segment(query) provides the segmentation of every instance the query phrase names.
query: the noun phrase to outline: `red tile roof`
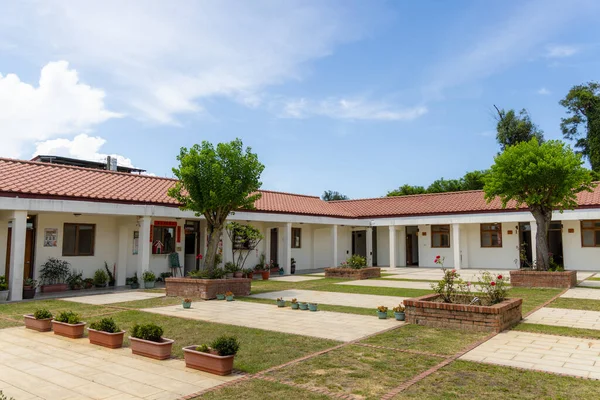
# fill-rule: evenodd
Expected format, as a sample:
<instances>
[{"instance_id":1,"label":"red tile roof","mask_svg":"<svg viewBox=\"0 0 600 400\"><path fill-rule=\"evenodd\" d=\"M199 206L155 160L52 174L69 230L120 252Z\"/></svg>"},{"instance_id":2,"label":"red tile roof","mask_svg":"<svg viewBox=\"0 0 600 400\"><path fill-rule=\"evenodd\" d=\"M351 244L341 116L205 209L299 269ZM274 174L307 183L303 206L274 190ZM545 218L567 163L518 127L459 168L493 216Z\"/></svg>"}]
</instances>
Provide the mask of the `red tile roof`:
<instances>
[{"instance_id":1,"label":"red tile roof","mask_svg":"<svg viewBox=\"0 0 600 400\"><path fill-rule=\"evenodd\" d=\"M86 168L0 158L0 196L79 200L161 205L175 207L179 204L167 195L167 191L176 181L172 179ZM501 209L498 199L487 204L481 191L472 191L352 200L325 202L318 197L263 190L261 198L255 204L257 212L264 212L352 218L363 218L474 213L506 211L514 211L514 208ZM600 185L592 193L584 192L577 195L580 207L600 207Z\"/></svg>"}]
</instances>

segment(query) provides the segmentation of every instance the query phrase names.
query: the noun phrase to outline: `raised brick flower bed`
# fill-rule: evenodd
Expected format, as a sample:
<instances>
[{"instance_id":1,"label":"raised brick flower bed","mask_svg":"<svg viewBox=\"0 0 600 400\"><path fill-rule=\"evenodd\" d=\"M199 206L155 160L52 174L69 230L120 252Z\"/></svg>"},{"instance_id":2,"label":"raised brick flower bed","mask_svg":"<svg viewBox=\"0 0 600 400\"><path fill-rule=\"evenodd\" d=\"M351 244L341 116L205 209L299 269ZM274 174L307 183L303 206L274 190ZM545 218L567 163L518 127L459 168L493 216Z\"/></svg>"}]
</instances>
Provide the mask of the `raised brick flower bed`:
<instances>
[{"instance_id":1,"label":"raised brick flower bed","mask_svg":"<svg viewBox=\"0 0 600 400\"><path fill-rule=\"evenodd\" d=\"M485 306L438 302L434 301L440 296L436 294L431 294L416 298L404 300L406 318L406 322L419 325L438 328L449 328L473 331L490 332L500 332L517 324L522 318L522 298L507 299L495 305Z\"/></svg>"},{"instance_id":2,"label":"raised brick flower bed","mask_svg":"<svg viewBox=\"0 0 600 400\"><path fill-rule=\"evenodd\" d=\"M577 271L564 271L560 272L546 271L538 271L516 270L514 271L510 271L510 279L512 287L532 287L555 288L570 288L576 286L577 282Z\"/></svg>"},{"instance_id":3,"label":"raised brick flower bed","mask_svg":"<svg viewBox=\"0 0 600 400\"><path fill-rule=\"evenodd\" d=\"M167 296L177 296L191 298L200 298L206 300L215 299L217 294L223 294L230 291L236 296L246 296L250 295L251 287L251 279L245 278L219 279L204 279L182 278L165 278L166 288L166 292Z\"/></svg>"},{"instance_id":4,"label":"raised brick flower bed","mask_svg":"<svg viewBox=\"0 0 600 400\"><path fill-rule=\"evenodd\" d=\"M348 268L325 268L325 278L342 278L355 279L359 280L373 278L378 278L381 276L380 267L369 267L365 268L358 269Z\"/></svg>"}]
</instances>

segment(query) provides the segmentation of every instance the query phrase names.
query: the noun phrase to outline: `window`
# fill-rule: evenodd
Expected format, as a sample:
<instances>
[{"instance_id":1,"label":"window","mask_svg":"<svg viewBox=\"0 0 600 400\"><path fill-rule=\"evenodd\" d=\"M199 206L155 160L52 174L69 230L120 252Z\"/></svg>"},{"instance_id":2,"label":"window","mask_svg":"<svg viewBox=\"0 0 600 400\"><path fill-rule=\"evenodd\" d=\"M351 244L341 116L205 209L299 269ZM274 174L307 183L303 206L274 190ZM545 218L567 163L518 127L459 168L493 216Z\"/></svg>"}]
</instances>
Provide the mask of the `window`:
<instances>
[{"instance_id":1,"label":"window","mask_svg":"<svg viewBox=\"0 0 600 400\"><path fill-rule=\"evenodd\" d=\"M292 248L301 248L301 228L292 228Z\"/></svg>"},{"instance_id":2,"label":"window","mask_svg":"<svg viewBox=\"0 0 600 400\"><path fill-rule=\"evenodd\" d=\"M582 247L600 247L600 220L589 220L585 221L581 221L582 237Z\"/></svg>"},{"instance_id":3,"label":"window","mask_svg":"<svg viewBox=\"0 0 600 400\"><path fill-rule=\"evenodd\" d=\"M480 227L481 247L502 247L502 225L499 223L493 223L491 224L481 224Z\"/></svg>"},{"instance_id":4,"label":"window","mask_svg":"<svg viewBox=\"0 0 600 400\"><path fill-rule=\"evenodd\" d=\"M175 251L175 227L163 226L153 226L152 249L152 254L169 254Z\"/></svg>"},{"instance_id":5,"label":"window","mask_svg":"<svg viewBox=\"0 0 600 400\"><path fill-rule=\"evenodd\" d=\"M95 231L95 224L80 224L64 223L63 242L63 256L94 256Z\"/></svg>"},{"instance_id":6,"label":"window","mask_svg":"<svg viewBox=\"0 0 600 400\"><path fill-rule=\"evenodd\" d=\"M450 225L431 225L432 235L432 248L450 248Z\"/></svg>"}]
</instances>

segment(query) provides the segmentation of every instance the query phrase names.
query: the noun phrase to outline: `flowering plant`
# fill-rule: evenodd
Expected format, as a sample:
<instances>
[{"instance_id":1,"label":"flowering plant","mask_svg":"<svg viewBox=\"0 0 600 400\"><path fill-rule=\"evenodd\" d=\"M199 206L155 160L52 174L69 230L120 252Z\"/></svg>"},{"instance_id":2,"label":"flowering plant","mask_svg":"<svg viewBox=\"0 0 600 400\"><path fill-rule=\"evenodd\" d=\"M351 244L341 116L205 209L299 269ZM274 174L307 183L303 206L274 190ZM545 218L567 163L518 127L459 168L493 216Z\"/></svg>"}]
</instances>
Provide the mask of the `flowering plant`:
<instances>
[{"instance_id":1,"label":"flowering plant","mask_svg":"<svg viewBox=\"0 0 600 400\"><path fill-rule=\"evenodd\" d=\"M203 255L202 254L198 254L196 257L197 260L201 260L203 259Z\"/></svg>"},{"instance_id":2,"label":"flowering plant","mask_svg":"<svg viewBox=\"0 0 600 400\"><path fill-rule=\"evenodd\" d=\"M280 297L279 298L278 297L276 301L279 302L283 301L283 299L284 298Z\"/></svg>"},{"instance_id":3,"label":"flowering plant","mask_svg":"<svg viewBox=\"0 0 600 400\"><path fill-rule=\"evenodd\" d=\"M380 312L384 312L387 313L388 309L389 308L384 306L380 306L376 309Z\"/></svg>"},{"instance_id":4,"label":"flowering plant","mask_svg":"<svg viewBox=\"0 0 600 400\"><path fill-rule=\"evenodd\" d=\"M291 301L291 303L296 304L297 303L297 299L295 298L294 297Z\"/></svg>"},{"instance_id":5,"label":"flowering plant","mask_svg":"<svg viewBox=\"0 0 600 400\"><path fill-rule=\"evenodd\" d=\"M186 303L190 303L193 301L189 298L185 298L184 301Z\"/></svg>"},{"instance_id":6,"label":"flowering plant","mask_svg":"<svg viewBox=\"0 0 600 400\"><path fill-rule=\"evenodd\" d=\"M491 304L496 304L502 302L506 298L508 290L508 278L500 274L494 275L488 271L484 271L479 279L479 283L480 289L489 299Z\"/></svg>"},{"instance_id":7,"label":"flowering plant","mask_svg":"<svg viewBox=\"0 0 600 400\"><path fill-rule=\"evenodd\" d=\"M228 291L224 294L227 296L233 296L234 295L233 292L229 291Z\"/></svg>"},{"instance_id":8,"label":"flowering plant","mask_svg":"<svg viewBox=\"0 0 600 400\"><path fill-rule=\"evenodd\" d=\"M398 306L393 308L393 311L397 313L401 313L405 312L405 306L403 304L399 304Z\"/></svg>"},{"instance_id":9,"label":"flowering plant","mask_svg":"<svg viewBox=\"0 0 600 400\"><path fill-rule=\"evenodd\" d=\"M462 280L455 269L450 270L443 268L445 258L438 255L434 260L435 263L441 265L444 276L442 280L435 284L430 284L433 291L439 295L445 303L454 303L458 297L462 297L470 294L470 284Z\"/></svg>"}]
</instances>

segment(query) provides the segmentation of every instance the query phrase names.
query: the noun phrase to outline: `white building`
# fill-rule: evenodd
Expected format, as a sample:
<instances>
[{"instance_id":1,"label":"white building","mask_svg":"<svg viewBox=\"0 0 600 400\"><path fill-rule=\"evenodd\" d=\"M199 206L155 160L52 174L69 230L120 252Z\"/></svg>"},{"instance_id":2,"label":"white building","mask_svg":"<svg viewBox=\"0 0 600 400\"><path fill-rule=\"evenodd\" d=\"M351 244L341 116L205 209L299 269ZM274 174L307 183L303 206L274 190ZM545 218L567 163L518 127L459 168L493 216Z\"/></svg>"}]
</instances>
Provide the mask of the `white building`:
<instances>
[{"instance_id":1,"label":"white building","mask_svg":"<svg viewBox=\"0 0 600 400\"><path fill-rule=\"evenodd\" d=\"M107 264L115 268L117 285L124 285L126 278L150 269L157 274L169 271L167 253L177 252L186 272L200 265L196 256L203 253L206 246L206 221L190 212L181 211L166 192L175 180L133 174L18 160L0 159L0 244L0 263L4 262L10 289L10 300L21 300L23 279L37 276L38 267L50 257L68 260L74 269L83 271L84 277L92 277L95 270ZM482 191L475 191L328 202L309 196L262 191L262 197L256 204L256 211L238 211L228 219L254 225L262 231L265 238L247 261L247 266L254 267L261 252L290 272L291 258L296 260L297 272L337 265L352 254L365 255L370 265L434 267L434 256L446 256L446 267L463 268L509 269L518 267L520 250L530 259L535 252L535 221L527 210L501 209L498 201L486 203ZM579 208L555 214L549 238L554 259L572 270L598 270L600 266L600 187L592 193L584 192L578 196ZM225 262L231 259L231 244L225 234L222 247Z\"/></svg>"}]
</instances>

